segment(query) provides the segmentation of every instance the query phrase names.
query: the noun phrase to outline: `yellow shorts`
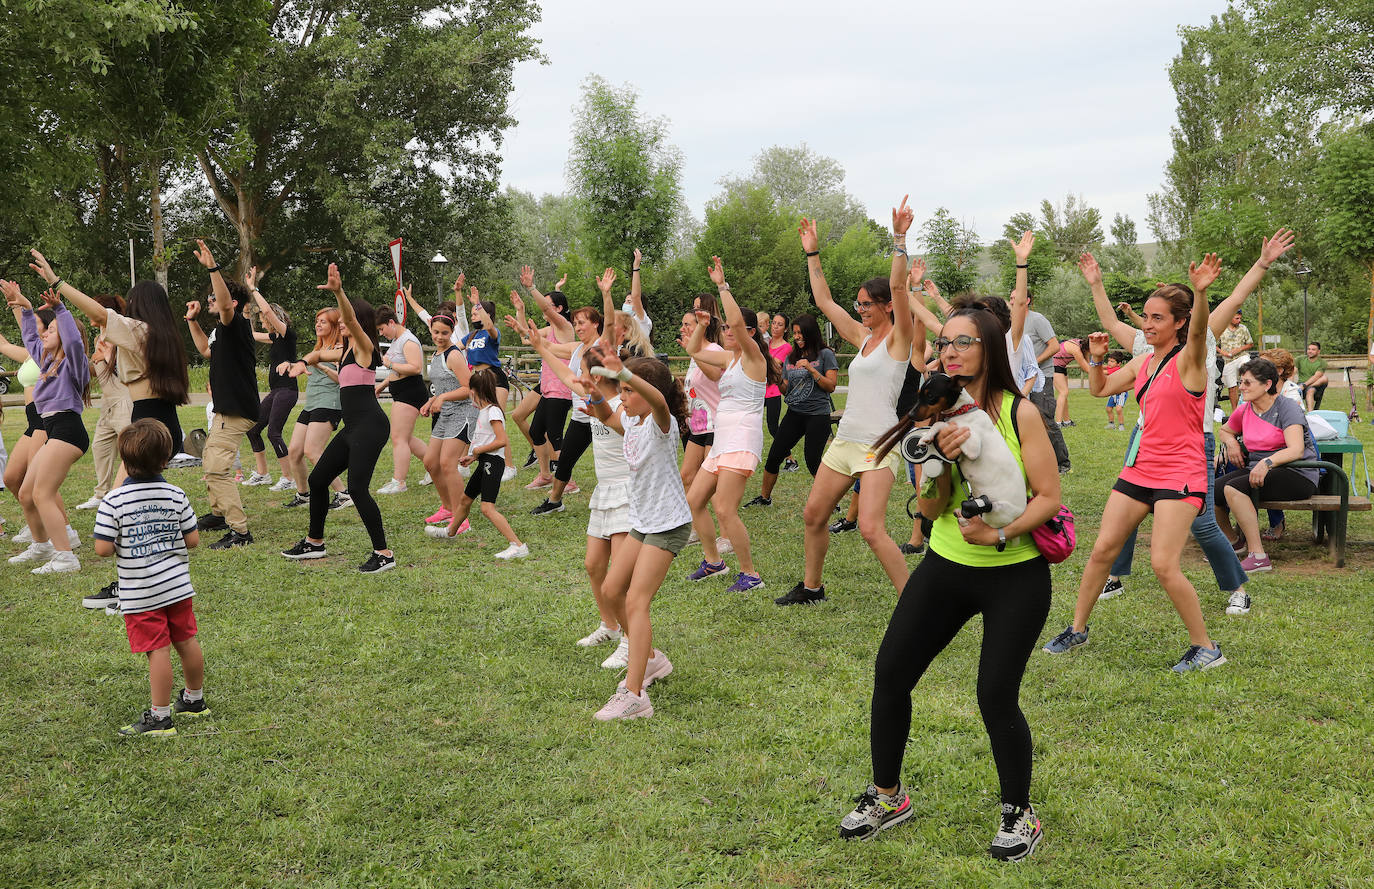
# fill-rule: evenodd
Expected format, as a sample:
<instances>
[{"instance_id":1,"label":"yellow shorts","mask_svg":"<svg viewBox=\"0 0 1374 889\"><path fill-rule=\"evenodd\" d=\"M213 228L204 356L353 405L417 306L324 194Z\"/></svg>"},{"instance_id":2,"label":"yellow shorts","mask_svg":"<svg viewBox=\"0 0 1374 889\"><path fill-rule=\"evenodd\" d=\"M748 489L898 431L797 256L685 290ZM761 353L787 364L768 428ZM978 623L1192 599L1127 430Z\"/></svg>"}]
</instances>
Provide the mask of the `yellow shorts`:
<instances>
[{"instance_id":1,"label":"yellow shorts","mask_svg":"<svg viewBox=\"0 0 1374 889\"><path fill-rule=\"evenodd\" d=\"M879 469L887 469L897 479L900 456L896 447L882 460L876 462L872 447L841 439L834 439L823 455L822 464L846 476L856 477L862 473Z\"/></svg>"}]
</instances>

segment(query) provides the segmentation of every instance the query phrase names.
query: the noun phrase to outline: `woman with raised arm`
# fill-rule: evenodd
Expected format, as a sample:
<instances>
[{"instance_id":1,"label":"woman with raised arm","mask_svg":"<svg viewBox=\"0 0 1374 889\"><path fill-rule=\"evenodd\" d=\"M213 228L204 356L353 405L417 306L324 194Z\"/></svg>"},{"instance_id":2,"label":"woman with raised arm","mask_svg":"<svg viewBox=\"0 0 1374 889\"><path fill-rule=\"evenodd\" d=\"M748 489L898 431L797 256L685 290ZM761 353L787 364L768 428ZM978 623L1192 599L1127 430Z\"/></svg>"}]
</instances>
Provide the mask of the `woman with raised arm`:
<instances>
[{"instance_id":1,"label":"woman with raised arm","mask_svg":"<svg viewBox=\"0 0 1374 889\"><path fill-rule=\"evenodd\" d=\"M80 569L57 492L72 466L89 448L89 437L80 416L89 400L90 369L84 335L58 295L61 281L43 293L44 305L54 316L40 338L34 309L15 281L0 281L0 288L10 306L19 310L23 340L29 356L39 365L40 374L34 388L34 402L47 438L33 453L18 492L32 541L25 551L9 559L10 564L31 566L33 574L71 573Z\"/></svg>"},{"instance_id":2,"label":"woman with raised arm","mask_svg":"<svg viewBox=\"0 0 1374 889\"><path fill-rule=\"evenodd\" d=\"M292 560L318 559L327 556L323 535L330 504L329 482L347 471L348 491L371 540L373 553L357 570L368 575L394 569L396 560L387 543L379 507L368 489L377 461L390 436L386 414L377 402L375 368L380 365L380 351L375 310L367 301L347 299L336 264L329 264L326 283L317 287L334 293L342 322L349 333L349 344L340 361L338 375L343 427L327 446L310 474L310 524L307 536L281 555Z\"/></svg>"},{"instance_id":3,"label":"woman with raised arm","mask_svg":"<svg viewBox=\"0 0 1374 889\"><path fill-rule=\"evenodd\" d=\"M747 481L757 468L762 456L766 385L781 381L781 373L762 340L753 310L738 305L726 280L720 258L714 257L708 274L717 287L726 322L721 352L703 349L704 332L710 319L703 313L698 313L698 324L689 344L689 354L700 364L712 364L721 370L713 444L687 493L693 524L701 541L704 559L688 579L696 582L728 572L716 545L715 525L706 509L708 502L713 506L723 534L729 540L741 566L728 592L747 592L765 586L752 560L749 534L738 512Z\"/></svg>"},{"instance_id":4,"label":"woman with raised arm","mask_svg":"<svg viewBox=\"0 0 1374 889\"><path fill-rule=\"evenodd\" d=\"M293 378L308 375L304 407L297 415L288 447L288 471L295 488L292 499L282 505L287 509L309 504L308 474L304 461L316 463L330 437L343 418L339 396L338 363L342 356L346 332L337 308L327 307L316 312L314 327L317 339L312 350L301 358L290 363L283 371ZM337 478L330 484L333 492L330 508L335 509L352 505L341 480Z\"/></svg>"},{"instance_id":5,"label":"woman with raised arm","mask_svg":"<svg viewBox=\"0 0 1374 889\"><path fill-rule=\"evenodd\" d=\"M765 334L768 351L781 368L793 351L793 346L789 339L790 323L787 315L780 311L770 317L765 313L760 313L758 322L760 333ZM778 434L783 398L783 393L779 385L770 385L765 391L765 413L769 435L776 440ZM796 471L797 463L789 452L786 456L786 471ZM763 321L764 317L769 317L768 322Z\"/></svg>"},{"instance_id":6,"label":"woman with raised arm","mask_svg":"<svg viewBox=\"0 0 1374 889\"><path fill-rule=\"evenodd\" d=\"M101 404L90 447L96 478L92 497L77 506L79 510L97 509L105 495L118 483L120 461L117 446L118 435L130 422L131 403L128 389L118 377L116 347L105 336L103 331L97 326L98 333L92 347L90 362L91 375L101 390ZM120 311L124 309L123 298L112 294L104 294L92 298L108 310Z\"/></svg>"},{"instance_id":7,"label":"woman with raised arm","mask_svg":"<svg viewBox=\"0 0 1374 889\"><path fill-rule=\"evenodd\" d=\"M462 350L453 342L455 319L450 315L441 313L431 316L429 324L436 351L430 365L431 397L420 410L421 416L436 417L424 460L424 465L433 482L440 499L440 509L426 519L427 531L429 526L447 526L463 490L459 470L460 459L468 453L470 439L477 417L477 409L471 400L469 388L470 372Z\"/></svg>"},{"instance_id":8,"label":"woman with raised arm","mask_svg":"<svg viewBox=\"0 0 1374 889\"><path fill-rule=\"evenodd\" d=\"M1043 647L1045 652L1059 655L1088 642L1088 620L1110 569L1128 536L1150 513L1154 515L1151 551L1152 568L1186 626L1191 644L1173 670L1183 672L1214 667L1227 662L1219 646L1209 637L1195 588L1181 570L1181 553L1192 523L1205 504L1208 487L1203 435L1207 372L1204 366L1208 313L1206 290L1220 272L1221 264L1216 254L1208 254L1201 263L1190 264L1191 287L1169 283L1153 292L1144 305L1145 337L1153 351L1134 358L1123 370L1107 377L1101 367L1108 350L1108 334L1098 331L1089 336L1090 390L1098 398L1134 388L1141 412L1124 467L1108 497L1097 538L1082 577L1072 623Z\"/></svg>"},{"instance_id":9,"label":"woman with raised arm","mask_svg":"<svg viewBox=\"0 0 1374 889\"><path fill-rule=\"evenodd\" d=\"M296 361L297 335L288 315L280 305L268 303L257 286L258 270L253 266L245 275L245 285L251 293L264 330L253 332L255 342L269 344L268 371L268 392L260 404L258 422L248 431L247 437L256 462L255 471L242 483L246 486L271 485L270 490L280 492L294 487L288 458L289 448L282 435L288 417L299 400L299 383L286 371ZM261 434L265 430L279 464L280 480L272 485L266 459L266 447Z\"/></svg>"},{"instance_id":10,"label":"woman with raised arm","mask_svg":"<svg viewBox=\"0 0 1374 889\"><path fill-rule=\"evenodd\" d=\"M567 359L556 357L541 359L538 399L529 428L529 436L539 468L537 477L526 486L526 490L542 490L554 485L554 463L560 459L564 436L564 429L573 406L572 393L556 373L549 361L567 366ZM548 322L548 326L540 330L536 324L530 326L531 336L543 339L549 343L571 344L576 338L568 300L558 288L545 297L534 285L533 269L523 265L520 276L521 284L530 295ZM520 329L526 329L525 302L512 290L512 303L517 312L515 320Z\"/></svg>"},{"instance_id":11,"label":"woman with raised arm","mask_svg":"<svg viewBox=\"0 0 1374 889\"><path fill-rule=\"evenodd\" d=\"M894 588L901 590L908 574L904 556L886 530L887 503L899 470L900 456L892 452L878 461L871 446L897 421L896 405L912 354L913 343L924 343L925 335L908 305L906 234L915 216L904 197L901 207L892 210L895 247L890 279L874 278L860 286L854 304L858 320L833 300L819 259L820 241L815 220L803 218L799 230L816 305L831 322L837 334L859 350L849 366L849 396L834 438L823 457L804 510L805 536L805 572L801 581L774 602L779 605L808 604L824 600L823 568L831 537L826 523L856 476L863 482L857 495L859 531L877 557Z\"/></svg>"},{"instance_id":12,"label":"woman with raised arm","mask_svg":"<svg viewBox=\"0 0 1374 889\"><path fill-rule=\"evenodd\" d=\"M706 327L702 334L704 349L714 352L724 352L721 345L722 333L716 294L702 293L693 298L693 312L685 315L678 342L689 355L689 364L683 379L683 388L688 400L688 418L680 474L685 490L690 488L700 467L713 443L715 416L720 397L718 383L723 369L710 363L703 365L690 358L689 344L693 331L700 323L698 313L705 312Z\"/></svg>"},{"instance_id":13,"label":"woman with raised arm","mask_svg":"<svg viewBox=\"0 0 1374 889\"><path fill-rule=\"evenodd\" d=\"M918 491L919 512L932 524L928 553L912 574L898 600L876 657L870 733L873 778L852 812L840 823L841 838L867 839L910 818L916 808L901 782L901 766L911 733L911 693L924 672L970 620L981 615L983 633L976 682L978 704L987 731L1000 783L1001 818L989 852L995 859L1018 860L1032 853L1043 831L1029 800L1032 765L1032 737L1018 700L1025 668L1049 611L1052 589L1049 567L1029 533L1059 512L1061 493L1054 452L1037 406L1018 396L1019 385L1010 368L1003 325L993 311L976 303L953 311L935 343L945 373L961 381L965 391L992 420L1015 462L1029 498L1023 514L1001 529L992 528L979 517L963 518L959 508L964 496L958 463ZM970 435L968 428L948 425L938 437L939 450L955 461ZM880 457L912 427L905 417L880 439ZM899 281L895 266L904 264L900 253L894 259L893 283Z\"/></svg>"},{"instance_id":14,"label":"woman with raised arm","mask_svg":"<svg viewBox=\"0 0 1374 889\"><path fill-rule=\"evenodd\" d=\"M421 409L430 397L423 376L423 349L417 336L401 324L391 306L382 306L376 312L378 332L391 343L381 359L388 371L387 376L374 387L377 395L389 388L393 400L389 423L393 462L393 476L375 493L385 495L404 493L407 489L408 469L412 455L423 462L426 454L426 445L414 432Z\"/></svg>"},{"instance_id":15,"label":"woman with raised arm","mask_svg":"<svg viewBox=\"0 0 1374 889\"><path fill-rule=\"evenodd\" d=\"M494 301L480 299L478 288L472 285L469 290L471 305L471 319L475 329L465 340L466 357L470 368L473 372L487 366L497 378L497 400L503 412L509 397L510 382L499 355L500 337L499 329L493 319L496 310ZM517 470L512 460L509 443L501 450L505 466L502 481L508 481L516 476Z\"/></svg>"}]
</instances>

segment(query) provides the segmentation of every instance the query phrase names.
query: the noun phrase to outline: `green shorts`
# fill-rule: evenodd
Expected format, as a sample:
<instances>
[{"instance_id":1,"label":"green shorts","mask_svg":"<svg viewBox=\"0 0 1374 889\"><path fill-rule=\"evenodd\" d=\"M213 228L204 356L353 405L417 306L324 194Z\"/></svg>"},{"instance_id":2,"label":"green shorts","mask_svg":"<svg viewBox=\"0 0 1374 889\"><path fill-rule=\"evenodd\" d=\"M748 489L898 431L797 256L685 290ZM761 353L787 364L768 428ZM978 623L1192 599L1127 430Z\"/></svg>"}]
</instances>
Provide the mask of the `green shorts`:
<instances>
[{"instance_id":1,"label":"green shorts","mask_svg":"<svg viewBox=\"0 0 1374 889\"><path fill-rule=\"evenodd\" d=\"M665 550L676 556L686 545L691 533L692 527L690 522L665 531L646 534L634 528L630 532L631 538L645 545L652 546Z\"/></svg>"}]
</instances>

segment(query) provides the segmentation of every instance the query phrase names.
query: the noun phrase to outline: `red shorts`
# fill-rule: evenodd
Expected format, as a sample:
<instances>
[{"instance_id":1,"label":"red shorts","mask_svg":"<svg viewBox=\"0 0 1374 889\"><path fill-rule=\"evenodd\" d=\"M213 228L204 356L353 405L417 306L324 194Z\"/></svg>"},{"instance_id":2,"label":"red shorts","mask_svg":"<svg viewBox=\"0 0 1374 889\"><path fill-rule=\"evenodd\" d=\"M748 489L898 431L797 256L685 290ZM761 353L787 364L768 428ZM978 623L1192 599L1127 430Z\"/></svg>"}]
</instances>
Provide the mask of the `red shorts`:
<instances>
[{"instance_id":1,"label":"red shorts","mask_svg":"<svg viewBox=\"0 0 1374 889\"><path fill-rule=\"evenodd\" d=\"M131 651L136 653L149 652L195 637L197 633L197 625L192 605L193 597L188 597L171 605L159 609L124 615Z\"/></svg>"}]
</instances>

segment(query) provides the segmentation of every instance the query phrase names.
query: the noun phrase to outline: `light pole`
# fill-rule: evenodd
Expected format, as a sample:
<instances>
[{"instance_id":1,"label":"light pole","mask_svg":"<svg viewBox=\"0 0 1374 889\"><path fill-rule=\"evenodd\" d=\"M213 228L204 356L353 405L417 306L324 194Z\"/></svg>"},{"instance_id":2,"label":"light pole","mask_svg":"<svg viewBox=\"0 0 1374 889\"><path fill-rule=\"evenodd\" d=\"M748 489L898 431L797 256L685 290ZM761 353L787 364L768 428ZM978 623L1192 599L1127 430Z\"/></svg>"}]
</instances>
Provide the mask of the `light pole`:
<instances>
[{"instance_id":1,"label":"light pole","mask_svg":"<svg viewBox=\"0 0 1374 889\"><path fill-rule=\"evenodd\" d=\"M1301 348L1305 349L1307 344L1310 340L1308 303L1308 285L1310 276L1313 270L1303 261L1300 266L1293 271L1293 275L1301 277L1303 289L1304 333L1304 338Z\"/></svg>"},{"instance_id":2,"label":"light pole","mask_svg":"<svg viewBox=\"0 0 1374 889\"><path fill-rule=\"evenodd\" d=\"M438 302L442 302L443 296L443 275L444 269L448 262L442 253L437 253L430 261L436 272L436 294Z\"/></svg>"}]
</instances>

